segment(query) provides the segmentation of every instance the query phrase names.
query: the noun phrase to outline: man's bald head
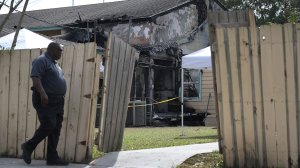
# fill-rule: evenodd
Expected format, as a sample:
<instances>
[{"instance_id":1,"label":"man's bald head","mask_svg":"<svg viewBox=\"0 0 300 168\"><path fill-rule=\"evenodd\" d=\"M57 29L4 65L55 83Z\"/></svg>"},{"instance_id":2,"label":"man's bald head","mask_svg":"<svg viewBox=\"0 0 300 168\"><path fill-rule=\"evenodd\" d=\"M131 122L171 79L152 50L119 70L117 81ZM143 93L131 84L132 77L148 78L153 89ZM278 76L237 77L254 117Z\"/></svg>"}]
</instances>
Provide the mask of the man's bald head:
<instances>
[{"instance_id":1,"label":"man's bald head","mask_svg":"<svg viewBox=\"0 0 300 168\"><path fill-rule=\"evenodd\" d=\"M55 42L51 42L48 46L47 49L47 53L52 59L57 60L61 58L62 50L62 48L60 44Z\"/></svg>"}]
</instances>

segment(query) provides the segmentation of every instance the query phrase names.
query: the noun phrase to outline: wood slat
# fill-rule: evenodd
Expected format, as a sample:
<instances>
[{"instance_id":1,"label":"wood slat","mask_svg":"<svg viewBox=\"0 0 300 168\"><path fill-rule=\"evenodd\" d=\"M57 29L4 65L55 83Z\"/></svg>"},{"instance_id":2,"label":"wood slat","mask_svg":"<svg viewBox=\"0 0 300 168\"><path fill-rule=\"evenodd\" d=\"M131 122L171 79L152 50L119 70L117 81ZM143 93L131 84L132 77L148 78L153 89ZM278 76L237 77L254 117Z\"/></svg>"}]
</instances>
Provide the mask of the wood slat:
<instances>
[{"instance_id":1,"label":"wood slat","mask_svg":"<svg viewBox=\"0 0 300 168\"><path fill-rule=\"evenodd\" d=\"M285 83L287 90L286 89L287 95L287 127L288 133L287 131L288 143L288 158L290 158L290 166L294 167L297 165L298 159L298 151L296 147L297 145L298 147L297 126L297 118L294 116L297 116L297 111L296 92L296 88L295 83L296 85L295 74L295 67L297 66L296 62L297 63L295 59L296 53L294 53L294 46L293 29L293 25L291 24L285 24L284 27L284 42L283 42L285 49L284 48L285 53L286 73L286 78Z\"/></svg>"},{"instance_id":2,"label":"wood slat","mask_svg":"<svg viewBox=\"0 0 300 168\"><path fill-rule=\"evenodd\" d=\"M131 80L128 78L130 65L131 57L131 53L132 51L130 46L128 45L124 45L125 48L123 66L122 71L120 75L122 76L120 83L122 87L120 91L120 96L119 103L120 101L118 112L119 116L117 120L118 125L117 126L116 133L116 137L114 140L114 150L120 150L119 146L118 146L120 142L118 142L123 140L122 138L121 140L122 128L123 130L121 123L122 125L122 120L125 112L127 112L127 109L124 109L124 103L126 102L122 101L127 97L125 97L127 87L126 89L126 87L128 80Z\"/></svg>"},{"instance_id":3,"label":"wood slat","mask_svg":"<svg viewBox=\"0 0 300 168\"><path fill-rule=\"evenodd\" d=\"M92 153L95 140L94 141L95 135L95 128L96 116L98 97L99 88L100 76L100 71L99 71L102 58L102 56L98 54L97 55L96 61L95 63L94 76L94 80L92 98L92 103L90 119L89 124L89 134L88 145L90 149L89 155L87 159L92 159ZM96 143L98 143L97 141Z\"/></svg>"},{"instance_id":4,"label":"wood slat","mask_svg":"<svg viewBox=\"0 0 300 168\"><path fill-rule=\"evenodd\" d=\"M113 59L117 62L113 62L113 66L112 68L116 69L115 73L115 77L114 82L115 83L114 88L114 95L112 95L111 103L115 102L119 102L120 94L121 90L121 82L122 76L120 75L123 70L124 61L126 50L125 46L126 47L125 43L121 40L117 46L119 47L117 52L116 55L114 54L115 59ZM110 140L108 144L109 148L108 146L109 151L114 151L115 146L114 145L114 141L115 141L117 136L118 136L116 132L118 125L117 121L120 117L118 113L119 103L118 104L114 104L112 108L111 109L111 121L109 137Z\"/></svg>"},{"instance_id":5,"label":"wood slat","mask_svg":"<svg viewBox=\"0 0 300 168\"><path fill-rule=\"evenodd\" d=\"M277 84L273 86L273 90L274 94L275 116L275 124L277 136L277 151L278 167L288 167L288 160L287 129L287 120L286 101L285 86L285 82L286 81L282 80L285 75L284 59L283 44L283 34L282 25L272 25L271 29L272 49L272 54L273 76L273 83Z\"/></svg>"},{"instance_id":6,"label":"wood slat","mask_svg":"<svg viewBox=\"0 0 300 168\"><path fill-rule=\"evenodd\" d=\"M17 150L17 157L21 157L22 155L21 144L25 142L26 134L26 117L28 106L27 101L28 97L29 79L30 74L30 70L29 68L31 63L30 60L30 50L22 50L20 60L20 72L19 70L20 76L19 95L18 102L19 100L18 115L18 125Z\"/></svg>"},{"instance_id":7,"label":"wood slat","mask_svg":"<svg viewBox=\"0 0 300 168\"><path fill-rule=\"evenodd\" d=\"M107 105L107 98L109 94L110 84L110 68L112 64L112 60L113 50L114 45L113 45L115 40L114 36L110 33L108 44L108 49L110 50L107 50L105 58L105 63L104 76L103 89L102 100L101 105L102 103L101 114L101 123L99 131L99 148L101 151L105 151L104 148L108 148L104 146L104 142L106 131L106 124L107 120L106 119L107 115L106 111Z\"/></svg>"},{"instance_id":8,"label":"wood slat","mask_svg":"<svg viewBox=\"0 0 300 168\"><path fill-rule=\"evenodd\" d=\"M238 147L237 153L239 160L239 165L240 167L244 167L245 159L244 136L245 136L243 124L243 117L241 89L241 78L239 72L240 74L240 58L238 58L240 53L237 53L240 47L239 47L236 35L237 35L238 31L238 29L234 28L229 28L228 31L228 42L230 45L229 51L229 55L231 63L230 69L232 78L233 96L233 98L231 98L233 102L234 120L236 127L236 133L237 149Z\"/></svg>"},{"instance_id":9,"label":"wood slat","mask_svg":"<svg viewBox=\"0 0 300 168\"><path fill-rule=\"evenodd\" d=\"M299 116L300 112L300 66L299 68L300 62L300 28L300 24L296 24L294 30L294 43L295 41L294 48L294 52L296 52L296 56L295 57L297 66L295 66L295 73L296 87L296 92L297 98L296 96L297 106L297 112L298 116ZM298 117L297 117L297 121L298 141L298 153L300 153L300 142L299 144L300 138L300 117ZM298 167L300 163L299 164L299 159L298 162Z\"/></svg>"},{"instance_id":10,"label":"wood slat","mask_svg":"<svg viewBox=\"0 0 300 168\"><path fill-rule=\"evenodd\" d=\"M228 23L236 23L238 20L237 16L237 12L235 11L229 11L228 14Z\"/></svg>"},{"instance_id":11,"label":"wood slat","mask_svg":"<svg viewBox=\"0 0 300 168\"><path fill-rule=\"evenodd\" d=\"M242 10L238 10L240 11L236 11L237 15L236 13L237 17L237 22L242 23L248 23L249 21L248 19L247 21L246 15L246 11Z\"/></svg>"},{"instance_id":12,"label":"wood slat","mask_svg":"<svg viewBox=\"0 0 300 168\"><path fill-rule=\"evenodd\" d=\"M8 134L8 156L15 156L17 152L17 124L16 124L18 120L18 107L19 101L18 103L19 89L19 77L20 53L21 55L20 50L16 50L11 52L10 71L9 76L10 84L9 91L10 89L9 100L9 109Z\"/></svg>"},{"instance_id":13,"label":"wood slat","mask_svg":"<svg viewBox=\"0 0 300 168\"><path fill-rule=\"evenodd\" d=\"M256 129L255 128L256 146L256 166L258 167L262 167L264 166L264 162L266 159L266 157L264 153L265 149L264 132L264 116L262 106L262 88L261 77L262 79L261 72L261 57L258 52L258 48L259 44L258 43L259 39L258 30L255 23L255 18L252 12L248 10L249 20L250 22L249 33L248 35L251 42L250 43L250 57L252 58L251 62L252 66L251 65L253 78L253 83L252 83L254 91L253 92L253 107L255 119Z\"/></svg>"},{"instance_id":14,"label":"wood slat","mask_svg":"<svg viewBox=\"0 0 300 168\"><path fill-rule=\"evenodd\" d=\"M245 132L247 129L247 133L245 133L245 146L246 152L245 150L246 161L247 159L246 165L250 167L255 167L255 162L249 161L252 160L256 160L256 152L254 126L253 101L252 94L252 84L250 64L249 48L248 29L246 28L240 28L239 31L240 41L239 39L240 49L240 57L241 71L242 93L243 107L244 116Z\"/></svg>"},{"instance_id":15,"label":"wood slat","mask_svg":"<svg viewBox=\"0 0 300 168\"><path fill-rule=\"evenodd\" d=\"M128 108L128 102L129 104L131 90L132 82L134 71L135 66L135 62L139 56L139 54L135 49L131 48L130 65L129 64L128 74L128 78L126 86L125 98L122 100L124 101L123 105L123 113L121 121L121 125L119 142L117 148L117 149L121 149L122 148L122 144L124 135L124 131L126 120Z\"/></svg>"},{"instance_id":16,"label":"wood slat","mask_svg":"<svg viewBox=\"0 0 300 168\"><path fill-rule=\"evenodd\" d=\"M88 141L87 143L89 133L88 129L88 125L91 109L91 99L89 98L84 97L84 95L92 94L93 88L93 81L94 77L95 63L93 62L88 62L89 59L97 57L96 56L96 50L95 43L89 43L85 44L84 52L85 56L83 64L83 69L82 88L82 93L81 104L80 113L78 117L79 122L78 122L76 151L75 160L77 162L81 162L83 157L84 159L88 150Z\"/></svg>"},{"instance_id":17,"label":"wood slat","mask_svg":"<svg viewBox=\"0 0 300 168\"><path fill-rule=\"evenodd\" d=\"M216 31L217 37L219 64L220 62L220 84L222 92L220 103L222 106L222 111L219 112L224 114L223 115L223 123L222 128L227 131L226 132L223 136L224 148L224 156L225 160L224 161L227 166L232 167L234 166L235 158L235 154L233 140L233 123L231 113L230 104L228 100L230 100L229 93L228 75L230 75L228 72L228 68L226 62L226 55L225 46L224 42L225 42L224 38L225 34L224 35L223 29L218 29L217 27Z\"/></svg>"},{"instance_id":18,"label":"wood slat","mask_svg":"<svg viewBox=\"0 0 300 168\"><path fill-rule=\"evenodd\" d=\"M9 111L9 87L10 83L9 76L9 72L10 70L8 65L10 65L10 58L9 51L0 51L0 82L0 126L0 137L1 135L0 142L0 156L6 156L8 152L8 147L7 143L8 131L7 127L8 123Z\"/></svg>"},{"instance_id":19,"label":"wood slat","mask_svg":"<svg viewBox=\"0 0 300 168\"><path fill-rule=\"evenodd\" d=\"M78 125L78 117L80 114L81 100L83 95L81 90L82 86L82 82L84 55L84 44L77 44L74 51L74 56L73 67L77 67L72 71L72 78L70 90L70 103L69 107L67 128L66 141L65 158L66 156L67 160L74 161L76 152L80 152L81 151L76 151L76 144L80 142L77 141Z\"/></svg>"},{"instance_id":20,"label":"wood slat","mask_svg":"<svg viewBox=\"0 0 300 168\"><path fill-rule=\"evenodd\" d=\"M217 35L214 28L213 27L210 31L210 40L212 45L211 46L213 74L214 80L214 95L216 103L216 112L218 120L218 125L219 145L219 149L220 153L224 154L224 128L223 130L224 122L224 116L222 106L222 96L221 83L221 79L220 74L221 76L220 67L220 60L218 55L221 53L217 50L217 45L216 43L217 39L216 35ZM226 160L225 155L223 155L223 160Z\"/></svg>"},{"instance_id":21,"label":"wood slat","mask_svg":"<svg viewBox=\"0 0 300 168\"><path fill-rule=\"evenodd\" d=\"M68 126L67 128L69 110L70 108L70 93L72 77L72 74L74 62L74 50L75 46L73 45L68 45L70 46L65 46L63 49L63 54L62 69L64 73L65 81L66 79L67 91L65 97L64 113L62 126L61 131L61 137L60 135L57 151L60 157L65 157L65 152L66 144L69 142L66 142L67 138L66 137Z\"/></svg>"},{"instance_id":22,"label":"wood slat","mask_svg":"<svg viewBox=\"0 0 300 168\"><path fill-rule=\"evenodd\" d=\"M114 151L118 150L117 147L118 141L120 141L119 131L121 126L121 119L120 121L123 112L122 105L121 101L125 98L124 97L122 94L124 94L124 91L122 90L125 90L123 81L124 79L128 80L128 76L123 75L125 63L126 57L127 50L126 43L122 41L120 46L118 63L117 70L116 82L114 98L113 102L121 102L116 104L115 104L113 108L112 125L113 126L111 132L110 131L110 136L111 142L110 140L109 146L111 146L111 150Z\"/></svg>"},{"instance_id":23,"label":"wood slat","mask_svg":"<svg viewBox=\"0 0 300 168\"><path fill-rule=\"evenodd\" d=\"M114 140L112 139L110 139L110 134L112 126L113 127L112 123L113 117L112 119L113 113L113 109L114 103L113 101L115 92L116 80L116 72L118 64L119 50L121 42L121 41L119 38L115 37L115 40L113 44L114 45L114 49L112 55L110 70L109 76L110 74L109 89L107 97L106 114L105 132L103 144L104 144L104 148L103 151L105 152L112 151L112 146L109 146L109 142Z\"/></svg>"},{"instance_id":24,"label":"wood slat","mask_svg":"<svg viewBox=\"0 0 300 168\"><path fill-rule=\"evenodd\" d=\"M229 12L225 11L222 11L218 12L219 16L218 15L219 19L218 21L222 26L222 24L226 24L229 23L229 17L228 16Z\"/></svg>"},{"instance_id":25,"label":"wood slat","mask_svg":"<svg viewBox=\"0 0 300 168\"><path fill-rule=\"evenodd\" d=\"M273 72L272 65L269 63L272 62L272 58L271 37L271 27L269 26L262 26L260 29L260 33L261 37L260 38L261 50L260 52L262 56L261 58L262 68L262 82L263 101L265 120L265 126L264 124L265 131L266 147L267 159L266 157L267 162L267 166L272 167L277 167L277 162L273 162L278 159L277 158L276 143L276 138L274 138L276 134L275 125L275 110L273 89L274 85L273 80Z\"/></svg>"},{"instance_id":26,"label":"wood slat","mask_svg":"<svg viewBox=\"0 0 300 168\"><path fill-rule=\"evenodd\" d=\"M26 130L26 141L32 138L33 135L36 129L37 116L36 111L33 106L32 103L32 94L31 87L33 86L31 78L28 76L29 80L28 78L29 83L27 91L28 91L28 96L27 103L28 103L27 107ZM30 67L29 65L30 75L31 73L32 65L32 61L40 55L40 50L38 49L34 49L36 50L31 50L30 55ZM35 154L33 154L32 156L34 159L35 155ZM43 142L39 143L42 144Z\"/></svg>"}]
</instances>

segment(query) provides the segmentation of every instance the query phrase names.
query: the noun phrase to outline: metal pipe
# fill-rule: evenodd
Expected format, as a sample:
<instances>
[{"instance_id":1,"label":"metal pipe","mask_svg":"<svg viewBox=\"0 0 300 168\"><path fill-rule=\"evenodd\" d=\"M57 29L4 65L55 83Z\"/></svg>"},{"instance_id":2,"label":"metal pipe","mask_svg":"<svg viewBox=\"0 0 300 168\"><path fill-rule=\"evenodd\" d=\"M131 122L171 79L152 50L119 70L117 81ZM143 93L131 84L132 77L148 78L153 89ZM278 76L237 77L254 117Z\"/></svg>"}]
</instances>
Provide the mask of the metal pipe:
<instances>
[{"instance_id":1,"label":"metal pipe","mask_svg":"<svg viewBox=\"0 0 300 168\"><path fill-rule=\"evenodd\" d=\"M132 109L133 107L133 126L136 126L136 72L134 69L134 94L133 105Z\"/></svg>"},{"instance_id":2,"label":"metal pipe","mask_svg":"<svg viewBox=\"0 0 300 168\"><path fill-rule=\"evenodd\" d=\"M184 116L183 118L184 110L184 83L183 85L184 79L184 68L182 68L181 71L181 136L184 136Z\"/></svg>"}]
</instances>

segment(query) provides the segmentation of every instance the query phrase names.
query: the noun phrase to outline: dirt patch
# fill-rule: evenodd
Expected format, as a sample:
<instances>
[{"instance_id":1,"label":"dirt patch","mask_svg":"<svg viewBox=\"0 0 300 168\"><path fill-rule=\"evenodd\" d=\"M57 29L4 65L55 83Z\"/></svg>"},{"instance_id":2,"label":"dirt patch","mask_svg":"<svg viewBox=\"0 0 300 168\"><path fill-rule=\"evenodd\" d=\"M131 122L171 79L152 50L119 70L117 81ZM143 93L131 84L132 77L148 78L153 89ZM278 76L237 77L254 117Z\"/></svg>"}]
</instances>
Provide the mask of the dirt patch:
<instances>
[{"instance_id":1,"label":"dirt patch","mask_svg":"<svg viewBox=\"0 0 300 168\"><path fill-rule=\"evenodd\" d=\"M217 152L214 152L210 153L198 154L191 157L184 161L181 165L177 166L177 168L222 168L223 166L223 156Z\"/></svg>"}]
</instances>

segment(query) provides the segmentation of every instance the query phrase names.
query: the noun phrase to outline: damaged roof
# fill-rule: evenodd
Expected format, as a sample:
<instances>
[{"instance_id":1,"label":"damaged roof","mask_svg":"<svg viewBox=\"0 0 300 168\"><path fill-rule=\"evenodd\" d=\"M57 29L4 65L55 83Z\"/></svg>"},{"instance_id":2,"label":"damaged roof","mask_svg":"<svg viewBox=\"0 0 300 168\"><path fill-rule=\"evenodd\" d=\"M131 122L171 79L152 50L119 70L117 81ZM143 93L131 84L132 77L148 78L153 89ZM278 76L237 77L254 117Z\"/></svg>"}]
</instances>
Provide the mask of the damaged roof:
<instances>
[{"instance_id":1,"label":"damaged roof","mask_svg":"<svg viewBox=\"0 0 300 168\"><path fill-rule=\"evenodd\" d=\"M192 2L193 0L128 0L126 1L122 1L106 3L102 3L87 5L68 7L39 10L31 11L27 11L23 19L22 26L26 28L43 27L56 27L60 25L68 25L73 24L79 21L92 21L96 20L100 21L109 20L116 20L121 19L128 20L129 16L135 19L151 18L182 6ZM9 19L4 28L11 29L16 25L22 13L14 13ZM6 15L0 15L0 21L1 23Z\"/></svg>"}]
</instances>

